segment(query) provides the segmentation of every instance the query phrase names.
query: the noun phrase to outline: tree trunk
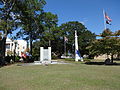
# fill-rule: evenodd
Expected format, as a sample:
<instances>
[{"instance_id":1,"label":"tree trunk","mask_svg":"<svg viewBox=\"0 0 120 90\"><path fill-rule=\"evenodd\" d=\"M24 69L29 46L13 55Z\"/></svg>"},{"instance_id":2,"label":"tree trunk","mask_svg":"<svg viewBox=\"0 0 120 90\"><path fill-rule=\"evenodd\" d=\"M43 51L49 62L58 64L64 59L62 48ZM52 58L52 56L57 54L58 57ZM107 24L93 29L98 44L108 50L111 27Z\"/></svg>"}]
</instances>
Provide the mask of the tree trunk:
<instances>
[{"instance_id":1,"label":"tree trunk","mask_svg":"<svg viewBox=\"0 0 120 90\"><path fill-rule=\"evenodd\" d=\"M119 61L120 57L120 53L118 52L117 58Z\"/></svg>"},{"instance_id":2,"label":"tree trunk","mask_svg":"<svg viewBox=\"0 0 120 90\"><path fill-rule=\"evenodd\" d=\"M30 53L32 56L32 42L33 42L32 38L32 34L30 32Z\"/></svg>"},{"instance_id":3,"label":"tree trunk","mask_svg":"<svg viewBox=\"0 0 120 90\"><path fill-rule=\"evenodd\" d=\"M111 56L111 63L113 63L113 53Z\"/></svg>"},{"instance_id":4,"label":"tree trunk","mask_svg":"<svg viewBox=\"0 0 120 90\"><path fill-rule=\"evenodd\" d=\"M32 40L30 38L30 53L32 56Z\"/></svg>"},{"instance_id":5,"label":"tree trunk","mask_svg":"<svg viewBox=\"0 0 120 90\"><path fill-rule=\"evenodd\" d=\"M2 45L3 49L3 53L2 56L5 57L6 45L6 37L3 37L3 41Z\"/></svg>"},{"instance_id":6,"label":"tree trunk","mask_svg":"<svg viewBox=\"0 0 120 90\"><path fill-rule=\"evenodd\" d=\"M49 40L49 47L51 47L51 40Z\"/></svg>"},{"instance_id":7,"label":"tree trunk","mask_svg":"<svg viewBox=\"0 0 120 90\"><path fill-rule=\"evenodd\" d=\"M51 41L49 37L49 47L51 47ZM49 33L51 33L50 28L49 26Z\"/></svg>"},{"instance_id":8,"label":"tree trunk","mask_svg":"<svg viewBox=\"0 0 120 90\"><path fill-rule=\"evenodd\" d=\"M6 36L4 36L2 40L2 45L1 56L2 56L1 59L1 65L3 66L5 63L5 58L6 46Z\"/></svg>"}]
</instances>

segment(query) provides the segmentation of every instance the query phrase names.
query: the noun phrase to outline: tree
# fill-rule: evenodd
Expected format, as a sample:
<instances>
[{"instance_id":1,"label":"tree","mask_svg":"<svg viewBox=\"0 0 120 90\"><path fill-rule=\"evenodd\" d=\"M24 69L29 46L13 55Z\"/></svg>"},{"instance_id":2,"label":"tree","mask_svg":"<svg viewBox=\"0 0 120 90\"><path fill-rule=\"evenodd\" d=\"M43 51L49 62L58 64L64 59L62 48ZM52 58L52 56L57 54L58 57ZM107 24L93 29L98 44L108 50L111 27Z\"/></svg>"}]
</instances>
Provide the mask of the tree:
<instances>
[{"instance_id":1,"label":"tree","mask_svg":"<svg viewBox=\"0 0 120 90\"><path fill-rule=\"evenodd\" d=\"M113 32L108 28L102 32L100 36L103 37L112 36L113 34Z\"/></svg>"},{"instance_id":2,"label":"tree","mask_svg":"<svg viewBox=\"0 0 120 90\"><path fill-rule=\"evenodd\" d=\"M38 41L34 42L34 46L33 44L34 48L33 47L34 51L34 55L38 55L36 54L39 53L39 47L36 46L39 46L48 47L48 39L49 37L51 41L52 53L58 57L60 57L64 52L64 37L65 35L68 39L67 47L67 51L69 50L70 52L74 54L74 49L73 45L75 40L74 33L75 30L79 31L78 32L79 51L80 50L82 55L87 54L89 53L87 49L86 48L91 42L91 41L95 39L95 34L86 29L84 25L76 21L71 21L73 22L68 22L58 27L51 27L50 32L49 34L46 30L42 33L42 39L41 37L40 41Z\"/></svg>"},{"instance_id":3,"label":"tree","mask_svg":"<svg viewBox=\"0 0 120 90\"><path fill-rule=\"evenodd\" d=\"M87 29L83 24L78 22L79 21L71 21L73 22L68 22L64 24L63 23L60 27L62 34L61 36L64 37L65 35L68 39L67 48L68 46L67 50L68 50L73 53L74 53L74 49L73 51L74 47L73 49L74 39L74 34L75 30L77 30L78 40L79 48L81 55L87 54L88 55L89 54L87 49L86 48L91 42L91 41L95 39L95 34L91 32L88 30Z\"/></svg>"},{"instance_id":4,"label":"tree","mask_svg":"<svg viewBox=\"0 0 120 90\"><path fill-rule=\"evenodd\" d=\"M90 51L90 53L95 55L98 56L96 55L101 55L106 54L107 55L111 55L111 61L113 64L113 55L118 54L119 54L120 50L119 48L120 46L120 38L118 37L113 36L117 34L115 33L120 31L116 31L114 34L111 30L107 29L103 31L102 34L99 35L103 38L102 39L98 39L94 41L93 42L90 47L88 47Z\"/></svg>"},{"instance_id":5,"label":"tree","mask_svg":"<svg viewBox=\"0 0 120 90\"><path fill-rule=\"evenodd\" d=\"M39 24L40 21L38 21L38 19L35 18L39 17L39 14L44 10L42 9L46 2L44 0L0 0L0 31L2 31L3 35L2 37L1 45L2 45L2 56L4 61L5 56L5 43L6 43L6 39L8 34L11 34L13 30L16 30L16 29L18 25L22 25L23 28L26 31L25 34L29 35L30 38L31 48L32 48L32 41L33 41L33 38L32 35L33 35L33 30L35 30L36 28L35 27L37 27L37 31L40 31L40 27L42 26ZM34 29L31 28L34 26ZM33 25L36 25L36 26ZM32 49L31 50L32 51ZM33 22L32 22L33 21ZM35 35L34 36L35 36Z\"/></svg>"},{"instance_id":6,"label":"tree","mask_svg":"<svg viewBox=\"0 0 120 90\"><path fill-rule=\"evenodd\" d=\"M2 33L0 31L0 58L3 58L1 57L2 55L2 51L1 53L2 49Z\"/></svg>"},{"instance_id":7,"label":"tree","mask_svg":"<svg viewBox=\"0 0 120 90\"><path fill-rule=\"evenodd\" d=\"M2 35L3 34L1 43L2 47L1 50L2 48L1 52L2 50L2 55L1 53L2 59L0 60L3 60L3 63L5 59L5 55L6 47L5 49L6 43L6 39L8 34L11 34L14 29L15 31L15 28L14 23L15 25L13 15L13 9L15 2L15 0L0 0L0 6L1 4L0 11L0 31L2 31Z\"/></svg>"},{"instance_id":8,"label":"tree","mask_svg":"<svg viewBox=\"0 0 120 90\"><path fill-rule=\"evenodd\" d=\"M51 46L51 41L53 38L52 37L53 33L52 32L52 28L55 28L57 26L58 18L56 14L52 14L51 12L44 12L41 17L42 17L43 23L45 27L44 28L45 31L44 32L45 37L49 39L46 41L49 41L49 45L47 46Z\"/></svg>"},{"instance_id":9,"label":"tree","mask_svg":"<svg viewBox=\"0 0 120 90\"><path fill-rule=\"evenodd\" d=\"M43 0L23 0L21 1L19 0L17 4L16 4L18 8L17 9L19 12L20 10L20 16L19 14L20 18L19 16L21 23L21 27L22 27L21 31L17 33L17 36L19 36L23 34L27 36L23 39L29 40L30 42L30 53L32 56L32 46L33 40L37 39L37 36L40 36L40 34L42 30L43 27L41 21L43 20L39 20L42 18L39 17L40 15L43 11L43 6L47 3Z\"/></svg>"},{"instance_id":10,"label":"tree","mask_svg":"<svg viewBox=\"0 0 120 90\"><path fill-rule=\"evenodd\" d=\"M63 46L63 39L61 39L61 29L60 31L59 27L53 27L55 28L51 28L51 35L50 33L51 37L50 35L51 39L51 42L52 54L56 55L56 57L60 57L63 53L65 51L62 50ZM39 41L38 39L37 41L33 43L33 55L38 57L40 52L39 51L40 47L37 46L40 46L46 48L48 47L48 42L49 44L48 39L48 34L47 36L45 32Z\"/></svg>"},{"instance_id":11,"label":"tree","mask_svg":"<svg viewBox=\"0 0 120 90\"><path fill-rule=\"evenodd\" d=\"M54 42L58 42L55 40L59 40L57 37L59 36L55 34L59 32L59 30L57 26L58 18L56 14L52 14L51 12L43 12L40 16L42 20L43 26L44 26L43 31L39 37L36 42L34 42L33 52L34 56L38 56L38 54L36 52L40 53L39 52L39 47L35 47L38 46L42 46L46 48L49 46L53 47L52 48L52 52L53 52L57 53L54 51L58 51L56 49L58 45L58 44Z\"/></svg>"},{"instance_id":12,"label":"tree","mask_svg":"<svg viewBox=\"0 0 120 90\"><path fill-rule=\"evenodd\" d=\"M116 37L119 36L120 36L120 30L117 30L114 34Z\"/></svg>"}]
</instances>

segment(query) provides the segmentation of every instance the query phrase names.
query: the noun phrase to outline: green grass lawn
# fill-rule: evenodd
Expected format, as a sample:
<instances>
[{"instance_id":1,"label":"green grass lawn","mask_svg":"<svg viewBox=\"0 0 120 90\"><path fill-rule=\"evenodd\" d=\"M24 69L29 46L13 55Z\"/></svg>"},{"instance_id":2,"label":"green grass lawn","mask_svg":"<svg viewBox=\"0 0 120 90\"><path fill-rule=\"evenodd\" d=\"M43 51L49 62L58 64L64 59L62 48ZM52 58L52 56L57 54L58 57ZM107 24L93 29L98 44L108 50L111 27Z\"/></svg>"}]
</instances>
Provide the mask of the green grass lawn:
<instances>
[{"instance_id":1,"label":"green grass lawn","mask_svg":"<svg viewBox=\"0 0 120 90\"><path fill-rule=\"evenodd\" d=\"M19 66L15 65L7 66L0 68L0 90L120 90L120 66L114 66L96 65L87 65L79 62L77 63L71 62L72 64L53 65L43 66L44 65L30 66Z\"/></svg>"}]
</instances>

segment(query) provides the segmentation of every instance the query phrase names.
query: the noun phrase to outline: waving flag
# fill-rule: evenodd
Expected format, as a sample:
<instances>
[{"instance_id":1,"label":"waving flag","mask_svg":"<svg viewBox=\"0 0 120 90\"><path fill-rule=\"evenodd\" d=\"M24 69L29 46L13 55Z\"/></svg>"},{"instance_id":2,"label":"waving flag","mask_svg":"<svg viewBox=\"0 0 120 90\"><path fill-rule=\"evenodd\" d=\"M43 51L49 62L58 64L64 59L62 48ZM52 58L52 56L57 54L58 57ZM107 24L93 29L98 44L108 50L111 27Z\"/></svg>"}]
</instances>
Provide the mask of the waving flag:
<instances>
[{"instance_id":1,"label":"waving flag","mask_svg":"<svg viewBox=\"0 0 120 90\"><path fill-rule=\"evenodd\" d=\"M106 12L105 13L106 24L107 24L111 25L112 19L108 16Z\"/></svg>"},{"instance_id":2,"label":"waving flag","mask_svg":"<svg viewBox=\"0 0 120 90\"><path fill-rule=\"evenodd\" d=\"M111 24L108 20L107 21L106 19L106 24L112 25Z\"/></svg>"},{"instance_id":3,"label":"waving flag","mask_svg":"<svg viewBox=\"0 0 120 90\"><path fill-rule=\"evenodd\" d=\"M81 57L80 53L77 49L76 51L76 54L80 57Z\"/></svg>"},{"instance_id":4,"label":"waving flag","mask_svg":"<svg viewBox=\"0 0 120 90\"><path fill-rule=\"evenodd\" d=\"M105 11L105 18L109 21L111 22L112 20L107 14Z\"/></svg>"}]
</instances>

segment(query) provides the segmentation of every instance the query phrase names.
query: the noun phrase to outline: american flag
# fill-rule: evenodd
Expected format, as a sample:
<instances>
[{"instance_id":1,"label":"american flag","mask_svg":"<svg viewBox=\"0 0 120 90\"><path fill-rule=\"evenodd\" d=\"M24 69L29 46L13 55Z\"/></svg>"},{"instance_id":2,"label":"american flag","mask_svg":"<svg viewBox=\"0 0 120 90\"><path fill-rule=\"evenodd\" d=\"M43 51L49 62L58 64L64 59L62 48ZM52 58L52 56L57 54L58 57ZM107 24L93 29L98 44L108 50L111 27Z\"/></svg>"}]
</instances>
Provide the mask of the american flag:
<instances>
[{"instance_id":1,"label":"american flag","mask_svg":"<svg viewBox=\"0 0 120 90\"><path fill-rule=\"evenodd\" d=\"M107 14L105 11L105 18L109 21L111 22L112 20Z\"/></svg>"}]
</instances>

